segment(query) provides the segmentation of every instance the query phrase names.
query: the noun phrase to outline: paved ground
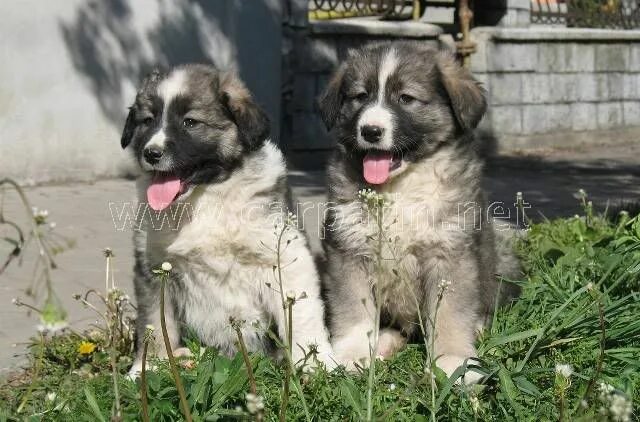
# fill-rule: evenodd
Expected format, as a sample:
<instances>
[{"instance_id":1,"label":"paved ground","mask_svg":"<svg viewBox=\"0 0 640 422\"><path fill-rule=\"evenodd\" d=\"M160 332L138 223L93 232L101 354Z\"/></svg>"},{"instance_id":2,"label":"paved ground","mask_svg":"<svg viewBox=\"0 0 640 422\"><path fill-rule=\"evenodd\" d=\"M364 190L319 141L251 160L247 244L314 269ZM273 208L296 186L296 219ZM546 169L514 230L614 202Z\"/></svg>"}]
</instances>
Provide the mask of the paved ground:
<instances>
[{"instance_id":1,"label":"paved ground","mask_svg":"<svg viewBox=\"0 0 640 422\"><path fill-rule=\"evenodd\" d=\"M504 157L489 162L484 183L491 200L513 205L516 191L522 191L526 200L532 204L531 216L544 215L548 217L572 215L578 212L577 200L571 195L581 188L587 191L598 208L603 209L607 203L617 204L623 201L640 201L640 144L611 147L592 147L585 150L541 151L537 155ZM122 288L131 293L132 251L130 232L112 219L110 204L121 204L133 201L133 182L126 180L106 180L91 184L71 184L28 188L27 193L33 205L49 211L49 219L56 222L56 231L74 240L76 246L58 256L59 267L53 274L56 290L69 313L72 325L81 327L95 320L94 316L75 302L71 295L83 292L90 288L104 288L104 267L103 248L110 247L115 253L116 280ZM24 290L30 284L33 256L26 256L21 267L14 265L0 277L0 372L20 364L24 356L24 342L35 333L36 317L27 315L24 308L16 308L10 303L13 297L25 297ZM301 201L320 202L324 197L324 174L320 172L294 172L291 178L295 196ZM317 237L317 222L320 218L306 219L314 250L320 246ZM5 202L5 216L16 215L19 206L14 195L7 195ZM7 251L4 244L0 244L0 261L3 262ZM0 237L5 234L0 227Z\"/></svg>"}]
</instances>

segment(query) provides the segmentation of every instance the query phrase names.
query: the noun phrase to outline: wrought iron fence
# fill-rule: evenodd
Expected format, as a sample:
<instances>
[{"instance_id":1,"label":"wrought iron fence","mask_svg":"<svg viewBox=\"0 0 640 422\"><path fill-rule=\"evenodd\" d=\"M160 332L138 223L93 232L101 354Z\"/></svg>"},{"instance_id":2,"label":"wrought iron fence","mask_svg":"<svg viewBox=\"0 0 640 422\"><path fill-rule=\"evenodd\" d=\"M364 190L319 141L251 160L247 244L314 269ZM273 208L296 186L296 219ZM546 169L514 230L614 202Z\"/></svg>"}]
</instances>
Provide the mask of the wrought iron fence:
<instances>
[{"instance_id":1,"label":"wrought iron fence","mask_svg":"<svg viewBox=\"0 0 640 422\"><path fill-rule=\"evenodd\" d=\"M531 23L567 25L565 26L572 27L606 28L619 29L629 29L640 28L640 1L636 0L532 0L531 7Z\"/></svg>"},{"instance_id":2,"label":"wrought iron fence","mask_svg":"<svg viewBox=\"0 0 640 422\"><path fill-rule=\"evenodd\" d=\"M332 19L367 16L377 16L390 19L405 19L414 17L414 8L419 8L419 1L409 0L309 0L309 15L310 19Z\"/></svg>"}]
</instances>

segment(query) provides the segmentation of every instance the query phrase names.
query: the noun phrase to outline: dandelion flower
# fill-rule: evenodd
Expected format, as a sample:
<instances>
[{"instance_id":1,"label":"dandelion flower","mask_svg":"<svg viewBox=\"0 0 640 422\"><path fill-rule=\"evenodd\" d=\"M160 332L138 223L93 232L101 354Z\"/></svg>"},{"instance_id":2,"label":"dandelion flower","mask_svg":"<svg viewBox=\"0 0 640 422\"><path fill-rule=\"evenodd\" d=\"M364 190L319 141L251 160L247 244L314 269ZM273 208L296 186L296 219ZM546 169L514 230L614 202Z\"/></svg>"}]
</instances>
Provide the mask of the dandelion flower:
<instances>
[{"instance_id":1,"label":"dandelion flower","mask_svg":"<svg viewBox=\"0 0 640 422\"><path fill-rule=\"evenodd\" d=\"M94 352L96 348L95 344L89 341L82 341L79 345L77 350L79 354L84 355L88 355Z\"/></svg>"}]
</instances>

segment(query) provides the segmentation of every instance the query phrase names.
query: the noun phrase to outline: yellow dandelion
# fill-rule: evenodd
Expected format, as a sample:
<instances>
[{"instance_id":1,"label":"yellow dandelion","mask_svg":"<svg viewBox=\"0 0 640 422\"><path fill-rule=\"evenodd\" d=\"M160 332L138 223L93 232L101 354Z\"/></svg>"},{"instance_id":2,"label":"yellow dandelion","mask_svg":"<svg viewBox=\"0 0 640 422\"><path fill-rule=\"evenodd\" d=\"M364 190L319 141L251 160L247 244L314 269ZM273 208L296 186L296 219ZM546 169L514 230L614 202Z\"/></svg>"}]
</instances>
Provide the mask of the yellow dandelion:
<instances>
[{"instance_id":1,"label":"yellow dandelion","mask_svg":"<svg viewBox=\"0 0 640 422\"><path fill-rule=\"evenodd\" d=\"M97 346L93 343L88 341L83 341L79 344L78 349L78 353L82 355L88 355L92 353L93 353Z\"/></svg>"}]
</instances>

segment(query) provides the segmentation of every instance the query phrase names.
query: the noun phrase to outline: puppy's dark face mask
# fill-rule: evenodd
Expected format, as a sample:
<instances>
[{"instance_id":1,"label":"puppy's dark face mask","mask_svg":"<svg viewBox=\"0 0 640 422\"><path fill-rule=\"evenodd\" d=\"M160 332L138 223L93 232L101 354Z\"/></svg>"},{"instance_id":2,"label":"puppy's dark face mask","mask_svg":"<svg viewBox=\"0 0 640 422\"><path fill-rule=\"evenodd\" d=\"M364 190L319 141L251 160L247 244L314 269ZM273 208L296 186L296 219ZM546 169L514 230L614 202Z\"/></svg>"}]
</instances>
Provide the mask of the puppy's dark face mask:
<instances>
[{"instance_id":1,"label":"puppy's dark face mask","mask_svg":"<svg viewBox=\"0 0 640 422\"><path fill-rule=\"evenodd\" d=\"M346 62L335 72L319 102L322 116L327 127L361 170L365 181L371 184L383 184L391 177L401 172L409 165L430 155L445 143L462 142L470 137L463 136L472 131L478 124L486 109L485 92L466 70L462 69L449 54L407 43L399 43L370 47L352 52Z\"/></svg>"},{"instance_id":2,"label":"puppy's dark face mask","mask_svg":"<svg viewBox=\"0 0 640 422\"><path fill-rule=\"evenodd\" d=\"M181 66L164 75L156 71L145 79L127 118L121 140L122 147L131 149L142 170L150 174L151 182L147 191L147 198L151 207L156 210L164 209L180 198L189 194L195 185L215 183L226 180L234 169L241 165L243 156L261 147L269 133L269 121L266 115L256 104L248 91L235 75L222 73L211 66L199 65Z\"/></svg>"}]
</instances>

